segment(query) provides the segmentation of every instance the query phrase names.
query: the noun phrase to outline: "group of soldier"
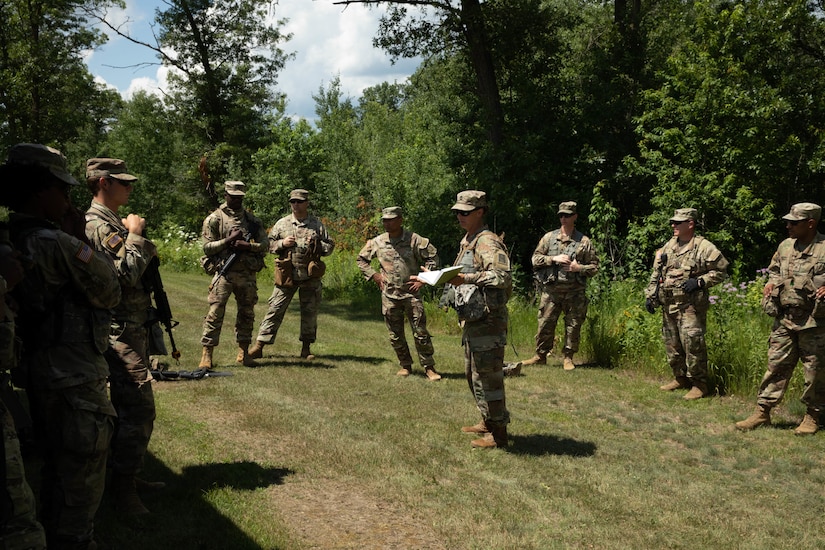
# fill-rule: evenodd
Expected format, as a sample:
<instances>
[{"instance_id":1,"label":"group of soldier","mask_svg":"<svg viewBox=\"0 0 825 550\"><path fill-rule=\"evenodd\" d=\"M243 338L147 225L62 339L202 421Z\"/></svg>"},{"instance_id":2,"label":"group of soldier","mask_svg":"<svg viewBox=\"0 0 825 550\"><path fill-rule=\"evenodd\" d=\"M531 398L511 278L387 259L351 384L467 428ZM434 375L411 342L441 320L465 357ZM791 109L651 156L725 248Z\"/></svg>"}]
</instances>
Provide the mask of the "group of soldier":
<instances>
[{"instance_id":1,"label":"group of soldier","mask_svg":"<svg viewBox=\"0 0 825 550\"><path fill-rule=\"evenodd\" d=\"M121 159L93 158L86 162L86 184L93 197L85 215L70 205L69 190L77 184L61 152L39 144L19 144L10 150L0 176L6 184L0 203L11 211L0 239L0 292L3 296L0 329L0 367L3 371L0 408L5 468L1 541L10 548L95 548L92 523L108 481L116 508L131 516L148 513L138 491L163 489L164 484L138 478L153 429L155 407L150 374L152 306L144 275L157 264L155 245L145 237L145 220L136 214L119 217L137 181ZM454 265L461 268L448 279L443 301L456 310L461 325L466 380L482 419L460 430L478 436L470 443L479 449L508 446L504 375L519 373L522 366L545 364L553 347L558 319L564 314L563 369L572 372L587 309L586 281L597 273L599 261L591 241L574 226L578 218L576 202L561 202L558 212L560 227L542 236L531 258L540 296L534 357L505 367L504 360L512 280L509 255L502 238L487 227L488 202L484 191L459 192L451 209L464 233ZM240 181L226 181L223 202L203 223L203 267L212 277L202 335L200 369L213 369L213 349L219 342L227 301L234 293L238 307L235 329L239 363L253 368L274 340L293 296L299 292L301 359L312 361L326 257L336 246L321 221L309 213L309 191L295 188L289 195L291 213L277 221L267 233L260 220L242 206L247 187ZM773 256L763 294L764 311L775 318L768 354L768 368L760 387L756 413L735 425L744 431L771 423L770 411L782 398L797 361L804 364L806 414L796 434L816 433L825 395L820 365L825 355L825 238L817 230L822 208L812 203L799 203L784 218L789 235ZM696 233L698 210L682 207L669 219L674 235L657 253L645 295L648 312L661 307L663 340L674 380L660 388L666 392L685 388L687 401L710 394L705 336L710 287L725 279L728 262L712 243ZM394 205L381 211L385 232L368 241L357 256L358 268L381 289L381 309L403 378L412 375L413 360L405 335L405 318L411 326L417 357L428 380L440 380L420 292L427 280L418 272L438 270L440 261L432 241L404 228L403 209ZM12 382L27 391L33 433L43 453L41 508L36 516L33 493L26 482L17 430L28 424L14 417ZM275 283L266 314L253 344L254 309L258 294L256 277L269 253L275 255Z\"/></svg>"}]
</instances>

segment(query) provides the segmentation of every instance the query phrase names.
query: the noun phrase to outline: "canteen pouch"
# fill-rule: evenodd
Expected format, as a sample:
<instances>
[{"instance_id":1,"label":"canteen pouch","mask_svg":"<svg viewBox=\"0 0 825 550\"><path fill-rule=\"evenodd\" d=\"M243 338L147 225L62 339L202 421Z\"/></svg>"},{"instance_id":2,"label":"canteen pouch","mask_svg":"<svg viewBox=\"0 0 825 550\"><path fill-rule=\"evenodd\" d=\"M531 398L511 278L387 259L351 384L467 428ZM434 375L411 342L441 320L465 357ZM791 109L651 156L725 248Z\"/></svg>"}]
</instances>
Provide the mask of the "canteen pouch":
<instances>
[{"instance_id":1,"label":"canteen pouch","mask_svg":"<svg viewBox=\"0 0 825 550\"><path fill-rule=\"evenodd\" d=\"M214 275L218 271L219 267L216 256L211 256L205 255L200 257L200 262L201 266L208 275Z\"/></svg>"},{"instance_id":2,"label":"canteen pouch","mask_svg":"<svg viewBox=\"0 0 825 550\"><path fill-rule=\"evenodd\" d=\"M326 268L326 264L320 259L310 261L307 268L309 277L315 279L320 279L325 274Z\"/></svg>"},{"instance_id":3,"label":"canteen pouch","mask_svg":"<svg viewBox=\"0 0 825 550\"><path fill-rule=\"evenodd\" d=\"M283 259L275 259L274 272L274 281L275 285L283 287L291 287L294 285L293 276L293 265L290 258L285 258Z\"/></svg>"},{"instance_id":4,"label":"canteen pouch","mask_svg":"<svg viewBox=\"0 0 825 550\"><path fill-rule=\"evenodd\" d=\"M459 319L466 321L473 322L482 320L487 316L488 310L485 297L483 291L477 286L473 284L463 284L455 287L455 309L458 315Z\"/></svg>"},{"instance_id":5,"label":"canteen pouch","mask_svg":"<svg viewBox=\"0 0 825 550\"><path fill-rule=\"evenodd\" d=\"M761 303L761 307L766 314L771 317L778 317L781 311L781 307L779 298L780 290L783 285L781 284L774 287L769 295L763 297Z\"/></svg>"}]
</instances>

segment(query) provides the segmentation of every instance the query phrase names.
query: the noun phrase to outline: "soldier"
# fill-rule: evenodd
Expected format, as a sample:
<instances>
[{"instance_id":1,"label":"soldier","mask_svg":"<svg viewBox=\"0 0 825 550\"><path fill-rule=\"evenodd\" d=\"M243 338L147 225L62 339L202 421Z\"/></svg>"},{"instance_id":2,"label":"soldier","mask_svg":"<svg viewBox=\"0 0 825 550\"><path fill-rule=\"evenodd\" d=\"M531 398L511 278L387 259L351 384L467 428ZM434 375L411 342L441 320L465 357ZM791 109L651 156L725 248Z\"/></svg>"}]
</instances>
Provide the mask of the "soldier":
<instances>
[{"instance_id":1,"label":"soldier","mask_svg":"<svg viewBox=\"0 0 825 550\"><path fill-rule=\"evenodd\" d=\"M250 353L255 358L262 357L264 345L271 345L274 341L287 309L296 291L299 293L301 322L299 339L302 343L301 358L308 360L315 359L309 348L316 339L318 312L322 296L322 278L325 267L320 257L331 255L335 246L322 222L308 212L308 191L304 189L293 189L289 197L291 214L280 219L269 232L269 251L279 256L277 264L291 273L289 278L277 278L269 302L269 308L260 326L256 342Z\"/></svg>"},{"instance_id":2,"label":"soldier","mask_svg":"<svg viewBox=\"0 0 825 550\"><path fill-rule=\"evenodd\" d=\"M211 369L213 365L213 348L218 345L227 303L230 295L234 293L237 305L235 336L239 349L236 361L248 367L254 367L255 363L249 351L254 325L254 307L258 300L256 275L264 266L264 258L267 252L266 232L259 219L243 208L246 185L240 181L226 181L224 185L225 193L225 202L205 219L202 230L203 247L207 264L213 266L206 270L214 274L208 298L209 310L204 320L202 340L203 350L199 368Z\"/></svg>"},{"instance_id":3,"label":"soldier","mask_svg":"<svg viewBox=\"0 0 825 550\"><path fill-rule=\"evenodd\" d=\"M770 410L781 401L798 361L802 362L804 369L804 389L801 400L808 407L804 419L793 433L799 435L810 435L817 432L821 412L825 405L825 314L825 236L817 231L821 215L821 206L811 203L798 203L784 217L789 237L780 244L770 263L768 281L763 290L763 307L767 314L775 318L769 341L767 370L760 385L756 411L748 418L735 424L739 430L751 430L771 423Z\"/></svg>"},{"instance_id":4,"label":"soldier","mask_svg":"<svg viewBox=\"0 0 825 550\"><path fill-rule=\"evenodd\" d=\"M474 448L507 448L507 427L509 416L505 401L503 362L507 337L508 321L507 302L513 290L508 253L502 240L486 226L485 217L488 210L485 192L472 190L458 193L456 202L451 209L465 233L455 264L463 266L462 272L448 282L455 288L453 302L462 326L462 341L464 348L466 378L482 418L477 425L461 427L463 432L482 435L471 443Z\"/></svg>"},{"instance_id":5,"label":"soldier","mask_svg":"<svg viewBox=\"0 0 825 550\"><path fill-rule=\"evenodd\" d=\"M11 149L0 180L8 183L2 195L2 204L14 211L10 217L10 231L15 246L30 262L24 280L15 287L14 295L20 307L18 328L24 346L20 367L26 371L26 385L37 435L42 439L44 462L42 471L41 516L49 548L94 548L93 521L104 491L107 455L116 413L108 397L106 386L108 367L103 355L107 348L112 309L120 302L121 289L115 268L110 260L81 240L59 230L56 226L70 208L69 187L78 184L67 171L65 157L57 150L34 144L18 144Z\"/></svg>"},{"instance_id":6,"label":"soldier","mask_svg":"<svg viewBox=\"0 0 825 550\"><path fill-rule=\"evenodd\" d=\"M671 391L682 388L691 389L683 398L687 400L700 399L708 394L707 353L705 338L707 311L709 307L709 296L708 289L725 279L728 262L722 254L710 241L695 233L695 228L698 212L693 208L676 209L670 221L674 236L656 253L652 274L645 292L647 310L652 314L658 305L662 305L663 337L669 364L674 375L675 380L659 388L664 391Z\"/></svg>"},{"instance_id":7,"label":"soldier","mask_svg":"<svg viewBox=\"0 0 825 550\"><path fill-rule=\"evenodd\" d=\"M532 257L532 264L536 270L535 277L541 286L541 296L538 315L538 330L535 337L536 345L536 354L522 365L545 364L548 353L552 350L557 322L562 312L565 319L565 343L563 353L563 370L574 370L573 354L578 351L581 328L586 318L588 302L586 291L587 278L594 276L598 269L598 259L589 238L574 228L578 216L576 202L569 201L560 203L558 211L561 227L544 235L541 239Z\"/></svg>"},{"instance_id":8,"label":"soldier","mask_svg":"<svg viewBox=\"0 0 825 550\"><path fill-rule=\"evenodd\" d=\"M405 335L404 318L409 320L419 360L429 380L436 381L442 379L434 367L432 339L426 327L426 316L419 292L424 283L409 278L419 272L421 265L429 270L437 269L439 262L436 249L428 239L403 228L403 213L400 207L394 206L382 209L382 222L386 232L368 241L358 255L357 263L366 280L374 280L382 293L382 312L389 332L391 344L397 355L401 369L397 372L397 376L410 376L412 369L412 359ZM377 256L380 265L380 272L376 272L369 263Z\"/></svg>"},{"instance_id":9,"label":"soldier","mask_svg":"<svg viewBox=\"0 0 825 550\"><path fill-rule=\"evenodd\" d=\"M86 234L95 249L106 254L114 262L121 288L121 301L114 310L110 335L110 346L105 355L109 367L110 397L118 415L111 448L112 490L116 507L125 514L136 515L149 513L136 492L136 483L142 488L161 488L166 484L141 480L136 476L141 468L153 429L155 414L155 404L149 371L149 334L151 296L141 282L141 278L149 263L156 254L155 244L143 237L146 219L131 213L122 219L117 213L119 208L127 204L137 178L129 173L123 160L108 158L92 158L86 162L87 187L94 196L86 213Z\"/></svg>"},{"instance_id":10,"label":"soldier","mask_svg":"<svg viewBox=\"0 0 825 550\"><path fill-rule=\"evenodd\" d=\"M11 384L9 371L16 367L16 353L14 316L6 300L6 293L22 280L24 271L19 259L19 252L13 250L8 239L8 229L4 226L0 232L0 312L0 380L4 387L0 401L0 430L2 459L4 476L0 481L0 499L3 503L3 513L0 522L0 547L7 549L46 549L46 541L43 527L36 519L36 509L35 498L26 478L20 443L11 408L6 402L7 397L16 398Z\"/></svg>"}]
</instances>

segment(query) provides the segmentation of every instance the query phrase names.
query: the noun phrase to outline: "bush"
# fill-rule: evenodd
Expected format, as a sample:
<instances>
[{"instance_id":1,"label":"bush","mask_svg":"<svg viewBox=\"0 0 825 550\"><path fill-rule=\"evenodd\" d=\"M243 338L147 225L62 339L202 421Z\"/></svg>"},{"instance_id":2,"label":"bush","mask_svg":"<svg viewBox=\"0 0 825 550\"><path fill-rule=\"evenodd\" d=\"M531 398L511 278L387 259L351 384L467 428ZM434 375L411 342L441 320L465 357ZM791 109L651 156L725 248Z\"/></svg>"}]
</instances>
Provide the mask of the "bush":
<instances>
[{"instance_id":1,"label":"bush","mask_svg":"<svg viewBox=\"0 0 825 550\"><path fill-rule=\"evenodd\" d=\"M199 234L188 231L183 227L166 222L150 236L158 251L158 255L161 265L165 268L173 271L190 273L201 272L200 257L204 254Z\"/></svg>"}]
</instances>

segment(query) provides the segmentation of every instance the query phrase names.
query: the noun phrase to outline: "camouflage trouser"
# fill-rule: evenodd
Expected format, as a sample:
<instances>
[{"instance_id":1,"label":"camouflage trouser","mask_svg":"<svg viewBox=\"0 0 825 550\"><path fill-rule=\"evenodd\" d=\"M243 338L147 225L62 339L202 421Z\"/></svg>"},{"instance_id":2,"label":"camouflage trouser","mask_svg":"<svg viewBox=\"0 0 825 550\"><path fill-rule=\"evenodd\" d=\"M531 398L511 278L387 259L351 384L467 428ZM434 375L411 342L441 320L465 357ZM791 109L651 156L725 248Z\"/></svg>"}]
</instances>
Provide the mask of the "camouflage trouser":
<instances>
[{"instance_id":1,"label":"camouflage trouser","mask_svg":"<svg viewBox=\"0 0 825 550\"><path fill-rule=\"evenodd\" d=\"M276 337L289 305L296 291L299 293L300 311L300 341L310 343L315 342L317 330L317 318L322 296L322 284L320 279L309 279L302 281L296 281L292 287L283 287L275 285L272 294L268 300L269 306L258 332L257 340L266 344L272 344Z\"/></svg>"},{"instance_id":2,"label":"camouflage trouser","mask_svg":"<svg viewBox=\"0 0 825 550\"><path fill-rule=\"evenodd\" d=\"M3 454L4 473L0 490L0 548L14 550L35 549L39 550L47 547L43 528L36 519L35 497L25 477L24 465L19 442L12 417L1 400L0 402L0 434L3 444L0 448Z\"/></svg>"},{"instance_id":3,"label":"camouflage trouser","mask_svg":"<svg viewBox=\"0 0 825 550\"><path fill-rule=\"evenodd\" d=\"M113 323L111 345L105 354L109 369L110 393L112 403L118 415L111 446L111 464L114 472L127 475L134 475L141 469L152 432L155 415L155 404L152 386L148 379L149 362L148 351L148 332L146 328L136 323Z\"/></svg>"},{"instance_id":4,"label":"camouflage trouser","mask_svg":"<svg viewBox=\"0 0 825 550\"><path fill-rule=\"evenodd\" d=\"M801 361L804 369L804 389L801 400L810 410L821 411L825 408L825 327L817 327L795 332L781 325L775 326L769 338L768 361L768 368L761 382L757 401L759 405L773 407L781 401L798 361Z\"/></svg>"},{"instance_id":5,"label":"camouflage trouser","mask_svg":"<svg viewBox=\"0 0 825 550\"><path fill-rule=\"evenodd\" d=\"M675 377L688 377L693 385L702 384L707 384L708 357L705 337L707 310L703 308L697 309L694 305L685 304L671 314L667 305L663 307L663 320L662 335L669 364Z\"/></svg>"},{"instance_id":6,"label":"camouflage trouser","mask_svg":"<svg viewBox=\"0 0 825 550\"><path fill-rule=\"evenodd\" d=\"M579 348L581 327L586 319L589 301L584 290L562 291L552 291L552 287L548 292L542 292L538 314L538 330L535 338L537 354L546 355L553 349L556 327L560 315L564 312L565 334L564 352L575 353Z\"/></svg>"},{"instance_id":7,"label":"camouflage trouser","mask_svg":"<svg viewBox=\"0 0 825 550\"><path fill-rule=\"evenodd\" d=\"M405 335L405 317L409 320L419 361L422 367L434 366L434 350L431 337L426 327L426 317L423 303L419 298L413 297L402 299L394 299L382 294L382 311L389 334L391 344L398 358L400 366L405 367L411 366L413 362Z\"/></svg>"},{"instance_id":8,"label":"camouflage trouser","mask_svg":"<svg viewBox=\"0 0 825 550\"><path fill-rule=\"evenodd\" d=\"M503 427L509 423L509 413L506 408L503 367L506 341L507 318L506 313L498 317L490 315L481 321L464 324L463 338L465 355L465 375L477 406L485 423L492 427Z\"/></svg>"},{"instance_id":9,"label":"camouflage trouser","mask_svg":"<svg viewBox=\"0 0 825 550\"><path fill-rule=\"evenodd\" d=\"M28 389L38 433L43 438L44 462L42 470L41 519L47 535L49 547L69 546L74 542L80 547L93 537L93 522L105 488L106 460L114 423L115 413L106 391L106 378L98 381L62 389L52 390L33 388Z\"/></svg>"},{"instance_id":10,"label":"camouflage trouser","mask_svg":"<svg viewBox=\"0 0 825 550\"><path fill-rule=\"evenodd\" d=\"M256 273L244 270L242 271L231 271L216 281L208 296L209 310L204 320L201 344L205 346L218 346L227 303L231 294L234 292L237 306L237 314L235 326L235 340L240 343L249 343L252 339L252 331L254 327L254 307L258 300Z\"/></svg>"}]
</instances>

